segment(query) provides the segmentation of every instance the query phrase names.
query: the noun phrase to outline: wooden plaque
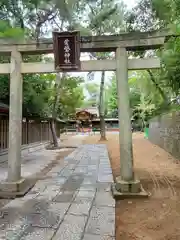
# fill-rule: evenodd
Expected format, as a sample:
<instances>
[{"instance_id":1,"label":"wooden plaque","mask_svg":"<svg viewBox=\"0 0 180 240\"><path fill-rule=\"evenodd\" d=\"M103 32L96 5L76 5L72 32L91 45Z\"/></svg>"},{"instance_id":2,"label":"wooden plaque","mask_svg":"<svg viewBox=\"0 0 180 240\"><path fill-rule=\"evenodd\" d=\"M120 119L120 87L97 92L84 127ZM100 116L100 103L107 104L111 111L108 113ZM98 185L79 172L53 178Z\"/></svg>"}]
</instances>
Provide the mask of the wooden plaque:
<instances>
[{"instance_id":1,"label":"wooden plaque","mask_svg":"<svg viewBox=\"0 0 180 240\"><path fill-rule=\"evenodd\" d=\"M80 33L79 31L75 31L73 32L53 32L53 41L54 51L55 65L55 69L61 71L75 71L80 70Z\"/></svg>"}]
</instances>

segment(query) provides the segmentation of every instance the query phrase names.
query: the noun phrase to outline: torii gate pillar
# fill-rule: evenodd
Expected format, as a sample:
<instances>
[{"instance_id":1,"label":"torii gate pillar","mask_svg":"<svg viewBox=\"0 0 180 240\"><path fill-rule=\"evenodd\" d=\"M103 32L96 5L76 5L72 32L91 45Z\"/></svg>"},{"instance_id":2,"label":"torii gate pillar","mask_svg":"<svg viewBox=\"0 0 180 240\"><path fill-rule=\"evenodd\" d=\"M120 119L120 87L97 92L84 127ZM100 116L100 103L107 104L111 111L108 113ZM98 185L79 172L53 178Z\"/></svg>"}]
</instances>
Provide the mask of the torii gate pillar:
<instances>
[{"instance_id":1,"label":"torii gate pillar","mask_svg":"<svg viewBox=\"0 0 180 240\"><path fill-rule=\"evenodd\" d=\"M21 53L16 50L16 47L11 53L11 63L10 84L10 102L9 123L9 141L8 162L8 182L15 182L20 180L21 178L21 147L22 125L22 87L23 83L21 71L21 64L22 60Z\"/></svg>"},{"instance_id":2,"label":"torii gate pillar","mask_svg":"<svg viewBox=\"0 0 180 240\"><path fill-rule=\"evenodd\" d=\"M139 196L146 197L147 193L143 190L139 180L135 179L134 173L133 160L132 138L130 109L129 98L128 73L128 60L126 48L117 48L116 53L116 75L117 83L118 103L119 125L119 131L120 153L120 177L117 178L115 182L112 186L112 191L115 198L121 198L136 197L134 196L141 197Z\"/></svg>"},{"instance_id":3,"label":"torii gate pillar","mask_svg":"<svg viewBox=\"0 0 180 240\"><path fill-rule=\"evenodd\" d=\"M22 103L23 93L22 89L23 85L23 78L21 72L21 66L22 60L21 53L17 49L15 45L11 52L10 78L10 95L9 130L9 138L8 161L8 175L6 181L0 183L0 198L14 198L17 196L23 196L35 183L35 181L22 178L21 173L21 150L22 128Z\"/></svg>"}]
</instances>

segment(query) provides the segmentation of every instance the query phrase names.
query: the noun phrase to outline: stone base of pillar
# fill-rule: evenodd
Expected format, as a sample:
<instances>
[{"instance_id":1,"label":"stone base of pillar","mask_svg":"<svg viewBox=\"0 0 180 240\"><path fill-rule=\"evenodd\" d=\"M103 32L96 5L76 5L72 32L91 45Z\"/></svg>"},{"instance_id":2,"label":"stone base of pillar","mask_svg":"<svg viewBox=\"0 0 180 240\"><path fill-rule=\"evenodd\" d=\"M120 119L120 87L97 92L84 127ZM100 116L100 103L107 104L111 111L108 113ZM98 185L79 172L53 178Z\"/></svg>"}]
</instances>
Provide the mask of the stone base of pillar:
<instances>
[{"instance_id":1,"label":"stone base of pillar","mask_svg":"<svg viewBox=\"0 0 180 240\"><path fill-rule=\"evenodd\" d=\"M139 180L136 179L132 181L124 181L120 178L122 177L117 177L115 183L112 184L111 188L113 196L116 200L132 198L146 198L151 195L147 193L143 188Z\"/></svg>"},{"instance_id":2,"label":"stone base of pillar","mask_svg":"<svg viewBox=\"0 0 180 240\"><path fill-rule=\"evenodd\" d=\"M25 195L35 184L35 180L31 179L22 179L16 182L1 182L0 185L0 198L13 199L17 197L20 197Z\"/></svg>"}]
</instances>

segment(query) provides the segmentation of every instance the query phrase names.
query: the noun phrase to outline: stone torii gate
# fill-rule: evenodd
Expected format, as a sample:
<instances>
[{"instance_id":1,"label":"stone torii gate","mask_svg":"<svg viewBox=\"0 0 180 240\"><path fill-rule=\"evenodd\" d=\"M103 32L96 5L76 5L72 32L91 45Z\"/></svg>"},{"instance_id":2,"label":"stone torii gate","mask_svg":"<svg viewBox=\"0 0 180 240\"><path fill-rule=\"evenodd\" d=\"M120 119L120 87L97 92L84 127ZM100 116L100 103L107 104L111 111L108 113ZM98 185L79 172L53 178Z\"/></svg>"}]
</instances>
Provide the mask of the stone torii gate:
<instances>
[{"instance_id":1,"label":"stone torii gate","mask_svg":"<svg viewBox=\"0 0 180 240\"><path fill-rule=\"evenodd\" d=\"M165 30L160 32L156 31L140 33L126 33L114 36L103 36L81 37L80 46L81 52L108 52L112 51L116 52L116 60L99 60L81 61L81 71L116 71L118 94L119 118L119 124L120 132L119 136L120 142L120 166L121 176L116 181L112 188L114 196L126 197L134 195L142 196L146 195L142 190L140 186L140 181L135 179L133 167L132 139L131 122L129 107L128 70L149 69L155 69L160 67L160 61L158 58L140 59L128 59L127 55L127 51L134 51L142 49L157 49L163 45L167 37L172 35L167 31ZM27 73L51 73L55 72L54 63L44 63L40 62L32 63L24 63L22 60L22 54L42 54L53 53L53 43L52 39L42 39L37 46L37 42L27 41L16 43L0 40L0 54L11 54L11 62L9 63L0 64L0 74L10 74L10 106L9 129L9 141L8 164L8 179L0 184L0 196L5 197L10 196L23 195L33 185L27 179L23 179L21 175L21 146L22 124L22 89L23 81L22 74Z\"/></svg>"}]
</instances>

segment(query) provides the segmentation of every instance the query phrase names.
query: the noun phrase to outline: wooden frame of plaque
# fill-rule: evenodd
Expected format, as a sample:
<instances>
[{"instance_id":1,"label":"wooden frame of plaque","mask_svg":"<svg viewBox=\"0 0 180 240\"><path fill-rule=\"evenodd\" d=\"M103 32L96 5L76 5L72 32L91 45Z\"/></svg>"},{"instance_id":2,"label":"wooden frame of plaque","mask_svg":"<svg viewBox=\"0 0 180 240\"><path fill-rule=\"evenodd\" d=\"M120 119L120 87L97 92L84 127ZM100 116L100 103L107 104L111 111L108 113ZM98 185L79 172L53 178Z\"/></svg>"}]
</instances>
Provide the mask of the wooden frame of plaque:
<instances>
[{"instance_id":1,"label":"wooden frame of plaque","mask_svg":"<svg viewBox=\"0 0 180 240\"><path fill-rule=\"evenodd\" d=\"M54 50L55 70L58 71L67 71L65 72L71 71L75 71L80 70L81 66L80 57L80 32L78 31L74 31L72 32L53 32L53 44Z\"/></svg>"}]
</instances>

